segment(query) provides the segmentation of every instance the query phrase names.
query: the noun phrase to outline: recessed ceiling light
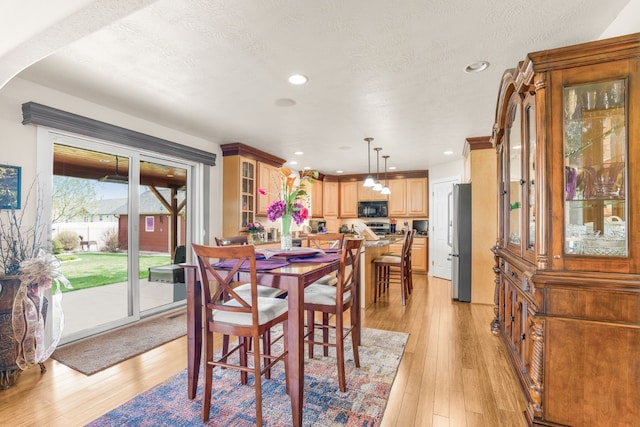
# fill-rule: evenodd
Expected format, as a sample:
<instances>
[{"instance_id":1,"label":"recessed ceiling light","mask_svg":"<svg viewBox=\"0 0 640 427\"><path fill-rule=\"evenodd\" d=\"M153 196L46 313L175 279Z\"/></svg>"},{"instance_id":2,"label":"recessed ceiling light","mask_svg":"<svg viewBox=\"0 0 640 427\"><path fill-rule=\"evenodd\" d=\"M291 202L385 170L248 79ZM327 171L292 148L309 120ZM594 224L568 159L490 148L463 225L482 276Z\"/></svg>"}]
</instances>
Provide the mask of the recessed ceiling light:
<instances>
[{"instance_id":1,"label":"recessed ceiling light","mask_svg":"<svg viewBox=\"0 0 640 427\"><path fill-rule=\"evenodd\" d=\"M293 153L296 155L302 155L305 153L301 151L297 151Z\"/></svg>"},{"instance_id":2,"label":"recessed ceiling light","mask_svg":"<svg viewBox=\"0 0 640 427\"><path fill-rule=\"evenodd\" d=\"M446 151L442 153L445 155L452 155L453 153L453 151L449 150Z\"/></svg>"},{"instance_id":3,"label":"recessed ceiling light","mask_svg":"<svg viewBox=\"0 0 640 427\"><path fill-rule=\"evenodd\" d=\"M288 79L289 83L296 85L300 85L305 84L308 80L309 79L305 76L300 74L292 74Z\"/></svg>"},{"instance_id":4,"label":"recessed ceiling light","mask_svg":"<svg viewBox=\"0 0 640 427\"><path fill-rule=\"evenodd\" d=\"M312 168L310 166L306 166L302 169L306 170L310 170Z\"/></svg>"},{"instance_id":5,"label":"recessed ceiling light","mask_svg":"<svg viewBox=\"0 0 640 427\"><path fill-rule=\"evenodd\" d=\"M487 69L490 65L488 61L482 60L483 61L478 61L471 64L465 67L464 71L467 73L478 73L483 71Z\"/></svg>"},{"instance_id":6,"label":"recessed ceiling light","mask_svg":"<svg viewBox=\"0 0 640 427\"><path fill-rule=\"evenodd\" d=\"M298 162L294 160L295 161L289 161L289 164L294 165L298 164Z\"/></svg>"},{"instance_id":7,"label":"recessed ceiling light","mask_svg":"<svg viewBox=\"0 0 640 427\"><path fill-rule=\"evenodd\" d=\"M286 98L280 98L275 101L275 105L277 106L284 107L288 107L296 105L296 101L292 99Z\"/></svg>"},{"instance_id":8,"label":"recessed ceiling light","mask_svg":"<svg viewBox=\"0 0 640 427\"><path fill-rule=\"evenodd\" d=\"M345 172L342 170L337 170L336 173L341 174Z\"/></svg>"},{"instance_id":9,"label":"recessed ceiling light","mask_svg":"<svg viewBox=\"0 0 640 427\"><path fill-rule=\"evenodd\" d=\"M395 170L398 168L395 166L389 166L388 169L391 170Z\"/></svg>"}]
</instances>

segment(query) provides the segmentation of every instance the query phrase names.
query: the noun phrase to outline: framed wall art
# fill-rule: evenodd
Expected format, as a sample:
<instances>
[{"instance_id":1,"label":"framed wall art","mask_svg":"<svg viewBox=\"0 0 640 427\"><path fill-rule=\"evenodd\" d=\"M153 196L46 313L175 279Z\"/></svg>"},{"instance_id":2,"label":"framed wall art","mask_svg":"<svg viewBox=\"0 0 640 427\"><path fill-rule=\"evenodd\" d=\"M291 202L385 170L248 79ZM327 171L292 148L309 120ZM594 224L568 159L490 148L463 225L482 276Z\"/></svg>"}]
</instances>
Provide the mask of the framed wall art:
<instances>
[{"instance_id":1,"label":"framed wall art","mask_svg":"<svg viewBox=\"0 0 640 427\"><path fill-rule=\"evenodd\" d=\"M21 209L21 167L0 164L0 209Z\"/></svg>"}]
</instances>

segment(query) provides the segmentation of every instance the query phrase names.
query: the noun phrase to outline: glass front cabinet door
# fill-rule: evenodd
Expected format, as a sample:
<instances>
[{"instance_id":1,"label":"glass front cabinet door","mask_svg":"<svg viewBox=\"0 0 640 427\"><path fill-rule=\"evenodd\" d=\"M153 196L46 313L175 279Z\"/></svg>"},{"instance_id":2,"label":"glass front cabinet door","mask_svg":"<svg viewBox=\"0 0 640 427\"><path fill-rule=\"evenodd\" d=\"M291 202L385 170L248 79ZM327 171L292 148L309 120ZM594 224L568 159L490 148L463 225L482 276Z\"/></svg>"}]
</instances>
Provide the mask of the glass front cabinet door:
<instances>
[{"instance_id":1,"label":"glass front cabinet door","mask_svg":"<svg viewBox=\"0 0 640 427\"><path fill-rule=\"evenodd\" d=\"M627 182L627 138L626 79L619 78L606 81L582 84L568 84L563 89L564 130L563 135L565 205L565 255L576 255L614 257L624 257L628 256L627 211L626 194Z\"/></svg>"}]
</instances>

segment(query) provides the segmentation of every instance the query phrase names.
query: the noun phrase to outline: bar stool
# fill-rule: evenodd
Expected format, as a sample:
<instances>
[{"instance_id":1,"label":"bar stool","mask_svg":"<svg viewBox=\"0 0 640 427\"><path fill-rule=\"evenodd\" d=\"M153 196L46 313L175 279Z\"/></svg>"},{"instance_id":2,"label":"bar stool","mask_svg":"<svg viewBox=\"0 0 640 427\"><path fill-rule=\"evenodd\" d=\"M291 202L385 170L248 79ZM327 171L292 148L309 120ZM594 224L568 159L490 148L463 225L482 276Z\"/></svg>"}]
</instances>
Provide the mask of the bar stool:
<instances>
[{"instance_id":1,"label":"bar stool","mask_svg":"<svg viewBox=\"0 0 640 427\"><path fill-rule=\"evenodd\" d=\"M400 285L402 300L402 306L406 305L406 301L412 290L411 250L415 230L409 230L405 236L400 256L392 255L383 255L373 260L375 273L374 294L374 303L384 290L388 290L392 283L396 283Z\"/></svg>"}]
</instances>

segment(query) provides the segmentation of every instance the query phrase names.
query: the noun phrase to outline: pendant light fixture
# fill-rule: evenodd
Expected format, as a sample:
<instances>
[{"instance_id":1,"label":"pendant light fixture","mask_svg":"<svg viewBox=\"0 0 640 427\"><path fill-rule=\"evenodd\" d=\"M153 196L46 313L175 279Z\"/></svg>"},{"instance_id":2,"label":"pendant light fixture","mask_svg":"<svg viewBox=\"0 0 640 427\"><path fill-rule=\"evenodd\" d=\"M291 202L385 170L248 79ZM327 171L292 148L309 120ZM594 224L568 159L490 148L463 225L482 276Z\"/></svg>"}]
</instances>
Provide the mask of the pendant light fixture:
<instances>
[{"instance_id":1,"label":"pendant light fixture","mask_svg":"<svg viewBox=\"0 0 640 427\"><path fill-rule=\"evenodd\" d=\"M373 191L381 191L383 187L382 186L379 180L379 153L382 149L381 147L377 147L373 149L377 152L377 171L376 180L373 188Z\"/></svg>"},{"instance_id":2,"label":"pendant light fixture","mask_svg":"<svg viewBox=\"0 0 640 427\"><path fill-rule=\"evenodd\" d=\"M375 138L368 137L363 139L368 143L368 175L363 184L364 187L372 187L375 185L375 181L371 175L370 160L370 152L371 150L370 145L371 141Z\"/></svg>"},{"instance_id":3,"label":"pendant light fixture","mask_svg":"<svg viewBox=\"0 0 640 427\"><path fill-rule=\"evenodd\" d=\"M391 156L387 155L385 155L381 157L383 157L385 161L384 166L384 172L385 184L381 191L381 194L387 195L391 194L390 190L388 186L387 173L387 159Z\"/></svg>"}]
</instances>

